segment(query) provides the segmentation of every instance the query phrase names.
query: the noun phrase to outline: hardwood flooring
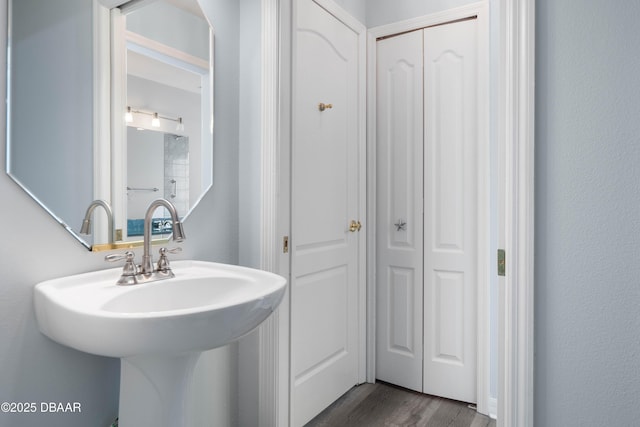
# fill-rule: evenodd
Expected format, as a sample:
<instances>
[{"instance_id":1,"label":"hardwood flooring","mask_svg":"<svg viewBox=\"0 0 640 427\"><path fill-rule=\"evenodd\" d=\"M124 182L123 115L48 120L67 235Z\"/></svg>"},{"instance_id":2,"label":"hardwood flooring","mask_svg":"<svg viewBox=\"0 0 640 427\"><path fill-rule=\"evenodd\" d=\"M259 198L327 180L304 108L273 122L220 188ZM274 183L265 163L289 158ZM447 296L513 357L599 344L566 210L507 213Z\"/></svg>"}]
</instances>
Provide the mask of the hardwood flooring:
<instances>
[{"instance_id":1,"label":"hardwood flooring","mask_svg":"<svg viewBox=\"0 0 640 427\"><path fill-rule=\"evenodd\" d=\"M425 395L384 383L379 382L375 384L363 384L352 389L306 425L305 427L482 427L496 427L496 421L478 413L466 403Z\"/></svg>"}]
</instances>

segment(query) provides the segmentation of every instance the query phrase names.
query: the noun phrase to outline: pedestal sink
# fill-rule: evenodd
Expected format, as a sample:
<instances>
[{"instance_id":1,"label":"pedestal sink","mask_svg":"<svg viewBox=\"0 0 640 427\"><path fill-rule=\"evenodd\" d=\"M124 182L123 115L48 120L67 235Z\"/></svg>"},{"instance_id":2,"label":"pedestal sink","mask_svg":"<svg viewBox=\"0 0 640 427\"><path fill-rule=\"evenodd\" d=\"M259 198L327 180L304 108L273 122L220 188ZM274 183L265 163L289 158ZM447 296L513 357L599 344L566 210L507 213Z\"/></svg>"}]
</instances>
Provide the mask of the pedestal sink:
<instances>
[{"instance_id":1,"label":"pedestal sink","mask_svg":"<svg viewBox=\"0 0 640 427\"><path fill-rule=\"evenodd\" d=\"M55 341L78 350L98 355L121 358L121 373L119 423L120 427L185 426L185 396L190 384L194 366L201 352L228 344L248 333L265 320L280 303L285 292L286 280L274 274L258 270L229 265L197 261L176 261L171 264L176 278L130 286L116 286L122 269L111 269L46 281L36 285L34 293L35 312L41 332Z\"/></svg>"}]
</instances>

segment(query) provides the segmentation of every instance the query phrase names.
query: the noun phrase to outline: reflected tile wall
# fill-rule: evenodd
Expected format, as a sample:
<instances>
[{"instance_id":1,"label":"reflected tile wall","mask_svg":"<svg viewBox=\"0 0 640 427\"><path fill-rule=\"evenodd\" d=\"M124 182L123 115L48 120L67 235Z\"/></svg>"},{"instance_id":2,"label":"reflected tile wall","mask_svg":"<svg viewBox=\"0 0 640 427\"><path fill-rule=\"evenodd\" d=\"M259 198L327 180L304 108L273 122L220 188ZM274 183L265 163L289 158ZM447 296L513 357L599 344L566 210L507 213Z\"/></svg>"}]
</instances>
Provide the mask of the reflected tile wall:
<instances>
[{"instance_id":1,"label":"reflected tile wall","mask_svg":"<svg viewBox=\"0 0 640 427\"><path fill-rule=\"evenodd\" d=\"M189 211L189 141L188 137L165 134L164 145L164 163L165 192L164 197L173 203L181 216L183 216Z\"/></svg>"}]
</instances>

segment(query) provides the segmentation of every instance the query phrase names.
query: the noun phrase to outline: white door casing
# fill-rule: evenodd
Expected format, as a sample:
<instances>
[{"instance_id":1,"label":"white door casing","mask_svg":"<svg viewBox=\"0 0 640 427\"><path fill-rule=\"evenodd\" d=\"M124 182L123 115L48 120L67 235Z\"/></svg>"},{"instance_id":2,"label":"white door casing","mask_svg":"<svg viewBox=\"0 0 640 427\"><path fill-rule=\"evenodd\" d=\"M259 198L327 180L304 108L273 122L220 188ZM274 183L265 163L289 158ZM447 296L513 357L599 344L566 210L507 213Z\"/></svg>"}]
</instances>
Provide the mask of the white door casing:
<instances>
[{"instance_id":1,"label":"white door casing","mask_svg":"<svg viewBox=\"0 0 640 427\"><path fill-rule=\"evenodd\" d=\"M360 176L364 160L360 146L362 115L360 75L359 34L314 2L306 0L295 3L292 135L291 311L291 426L302 426L359 381L360 340L359 309L362 255L360 248L365 233L349 230L351 221L362 222L361 195L364 191L364 183ZM322 111L319 107L320 103L328 104Z\"/></svg>"},{"instance_id":2,"label":"white door casing","mask_svg":"<svg viewBox=\"0 0 640 427\"><path fill-rule=\"evenodd\" d=\"M504 153L505 165L504 243L507 256L504 286L500 288L498 329L499 335L498 427L534 427L534 421L534 216L535 193L534 186L535 158L534 154L535 92L535 0L499 0L500 29L499 102L499 141Z\"/></svg>"}]
</instances>

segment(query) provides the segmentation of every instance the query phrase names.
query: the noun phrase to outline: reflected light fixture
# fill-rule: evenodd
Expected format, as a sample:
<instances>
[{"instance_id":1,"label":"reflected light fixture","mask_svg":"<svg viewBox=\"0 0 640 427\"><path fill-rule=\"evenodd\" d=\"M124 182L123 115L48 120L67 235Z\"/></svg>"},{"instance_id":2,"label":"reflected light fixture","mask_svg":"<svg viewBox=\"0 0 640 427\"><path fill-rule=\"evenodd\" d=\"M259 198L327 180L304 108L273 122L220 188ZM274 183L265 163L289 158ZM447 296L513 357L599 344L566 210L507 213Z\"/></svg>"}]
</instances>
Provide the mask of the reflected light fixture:
<instances>
[{"instance_id":1,"label":"reflected light fixture","mask_svg":"<svg viewBox=\"0 0 640 427\"><path fill-rule=\"evenodd\" d=\"M127 106L127 110L125 114L125 120L128 124L129 123L133 122L133 115L132 110L130 106Z\"/></svg>"},{"instance_id":2,"label":"reflected light fixture","mask_svg":"<svg viewBox=\"0 0 640 427\"><path fill-rule=\"evenodd\" d=\"M152 112L133 108L130 106L126 106L125 121L128 123L132 123L134 120L134 114L140 114L148 116L151 116L151 126L156 128L161 126L160 119L172 121L177 123L176 127L176 131L184 132L184 127L183 118L181 117L174 118L160 115L156 112ZM148 121L147 124L148 127Z\"/></svg>"}]
</instances>

